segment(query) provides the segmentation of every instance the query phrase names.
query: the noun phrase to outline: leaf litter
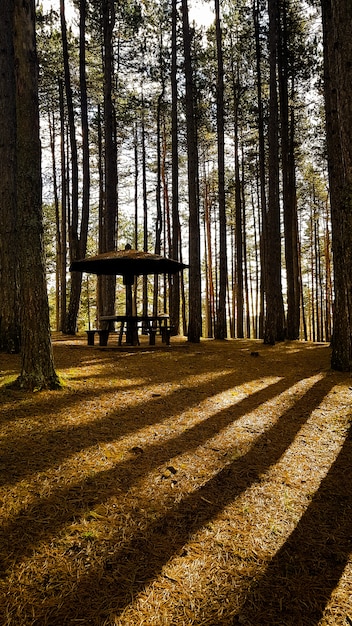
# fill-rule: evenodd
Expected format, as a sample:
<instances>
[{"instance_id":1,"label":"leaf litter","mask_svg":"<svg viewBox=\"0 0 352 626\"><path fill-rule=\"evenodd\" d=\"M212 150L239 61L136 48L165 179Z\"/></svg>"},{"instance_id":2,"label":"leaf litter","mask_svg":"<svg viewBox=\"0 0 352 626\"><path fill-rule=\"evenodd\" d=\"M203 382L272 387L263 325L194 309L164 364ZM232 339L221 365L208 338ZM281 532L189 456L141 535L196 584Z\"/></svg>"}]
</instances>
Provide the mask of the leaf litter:
<instances>
[{"instance_id":1,"label":"leaf litter","mask_svg":"<svg viewBox=\"0 0 352 626\"><path fill-rule=\"evenodd\" d=\"M294 342L265 347L260 341L238 340L219 341L203 340L196 346L174 337L169 347L141 345L135 348L87 347L83 337L53 336L56 369L65 382L64 390L32 394L7 390L5 383L19 371L19 359L14 355L0 354L1 449L0 464L1 533L0 538L0 621L3 626L57 626L80 624L99 626L229 626L239 624L250 626L345 626L352 622L352 497L351 376L329 370L329 345Z\"/></svg>"}]
</instances>

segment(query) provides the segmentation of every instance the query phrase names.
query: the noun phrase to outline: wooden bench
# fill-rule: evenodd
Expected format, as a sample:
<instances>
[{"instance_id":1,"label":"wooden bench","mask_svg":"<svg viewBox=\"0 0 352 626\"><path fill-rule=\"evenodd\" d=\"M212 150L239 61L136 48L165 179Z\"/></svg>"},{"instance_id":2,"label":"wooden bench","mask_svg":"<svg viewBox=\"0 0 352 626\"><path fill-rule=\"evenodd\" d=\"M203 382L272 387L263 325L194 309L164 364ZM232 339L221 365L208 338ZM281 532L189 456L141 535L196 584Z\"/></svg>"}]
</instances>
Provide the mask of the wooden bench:
<instances>
[{"instance_id":1,"label":"wooden bench","mask_svg":"<svg viewBox=\"0 0 352 626\"><path fill-rule=\"evenodd\" d=\"M142 332L149 335L149 345L155 345L156 341L156 335L160 334L162 342L170 346L170 338L174 331L174 326L161 322L165 322L164 318L159 319L145 318L145 316L136 317L135 321L136 327L135 345L139 345L138 333L137 330L140 325L142 328ZM114 333L115 332L104 329L90 329L85 331L87 335L87 342L89 346L95 346L95 335L99 335L99 346L107 346L110 333ZM112 321L120 322L120 328L118 331L118 345L122 345L122 339L123 335L127 330L127 321L125 316L116 316L109 318Z\"/></svg>"},{"instance_id":2,"label":"wooden bench","mask_svg":"<svg viewBox=\"0 0 352 626\"><path fill-rule=\"evenodd\" d=\"M85 331L87 335L87 341L88 345L93 346L94 346L95 342L95 334L98 334L99 338L99 345L102 346L106 346L108 342L109 332L109 330L94 329L90 329Z\"/></svg>"}]
</instances>

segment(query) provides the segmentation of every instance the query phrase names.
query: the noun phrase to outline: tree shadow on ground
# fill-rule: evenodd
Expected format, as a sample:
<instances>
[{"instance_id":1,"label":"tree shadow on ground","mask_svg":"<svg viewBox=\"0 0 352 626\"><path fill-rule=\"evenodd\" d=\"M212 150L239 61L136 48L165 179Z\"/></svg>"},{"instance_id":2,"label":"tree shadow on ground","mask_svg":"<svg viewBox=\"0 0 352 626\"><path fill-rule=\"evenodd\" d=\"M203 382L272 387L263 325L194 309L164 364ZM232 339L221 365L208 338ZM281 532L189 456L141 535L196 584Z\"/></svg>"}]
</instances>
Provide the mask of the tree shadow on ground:
<instances>
[{"instance_id":1,"label":"tree shadow on ground","mask_svg":"<svg viewBox=\"0 0 352 626\"><path fill-rule=\"evenodd\" d=\"M234 624L265 624L269 626L313 626L319 623L323 615L325 607L343 572L352 551L352 434L350 430L339 454L314 496L311 503L291 535L272 560L263 577L255 584L242 609L240 620L235 620ZM347 601L351 601L352 588L347 593ZM275 595L271 592L275 587ZM348 625L347 614L345 618Z\"/></svg>"},{"instance_id":2,"label":"tree shadow on ground","mask_svg":"<svg viewBox=\"0 0 352 626\"><path fill-rule=\"evenodd\" d=\"M142 457L129 456L110 469L94 473L67 485L54 481L49 495L35 495L29 514L25 507L3 524L2 534L3 574L13 566L17 567L45 543L54 546L66 527L99 503L103 503L117 493L120 500L149 473L162 464L187 451L193 451L248 413L285 392L312 372L309 365L303 370L298 368L293 351L284 357L290 370L290 376L281 375L280 361L256 364L251 368L242 367L248 358L248 350L242 361L237 351L235 367L231 357L213 366L211 351L201 366L197 363L199 350L176 353L175 369L162 371L161 382L174 382L196 369L204 374L218 372L213 381L192 382L161 397L144 397L137 399L134 407L114 407L106 414L97 414L97 419L88 424L62 425L47 432L37 432L31 441L17 433L7 437L4 448L4 457L8 470L3 483L11 485L34 472L44 472L65 462L69 463L72 456L84 449L122 439L151 425L157 426L196 406L201 399L212 397L260 377L277 377L276 381L225 408L220 407L199 423L172 435L168 439L145 446ZM225 462L224 467L201 486L177 503L172 495L165 501L165 510L152 523L149 519L140 533L134 521L141 514L139 510L126 510L126 520L130 514L130 527L116 529L115 534L98 545L99 563L88 559L86 572L69 580L60 580L65 589L61 598L58 583L55 599L37 601L34 594L32 600L21 607L25 612L20 623L55 626L78 623L101 625L113 624L135 596L157 577L166 563L175 555L180 553L191 536L202 528L247 489L261 480L261 475L280 459L310 415L336 383L336 379L325 373L301 398L292 400L291 407L283 412L277 422L256 438L248 452L233 462ZM78 405L84 400L101 400L106 392L87 389L77 397L72 392L67 406L64 399L59 399L59 411ZM99 374L102 379L113 366L115 377L126 375L123 361L112 362L103 354L107 369ZM50 410L50 399L30 401L31 410ZM28 590L42 584L44 597L48 578L38 572L38 580L28 584ZM323 598L328 598L332 590L330 581L325 581L319 570L318 581L325 589ZM130 378L140 375L139 368L143 361L139 360L129 374ZM251 605L249 600L243 609L243 616L250 615ZM228 616L215 625L230 625L230 606ZM141 510L149 504L142 496L138 504ZM264 595L271 586L262 579ZM75 558L74 544L66 556ZM272 580L270 572L275 563L274 559L268 570L268 581ZM308 605L311 597L307 591L303 599ZM136 385L133 392L143 388L143 382ZM12 418L16 419L16 406L12 410ZM341 543L341 549L345 563L345 552ZM313 619L312 614L307 613L307 620ZM324 501L317 504L319 512ZM330 579L335 580L338 569ZM194 360L190 366L190 355Z\"/></svg>"},{"instance_id":3,"label":"tree shadow on ground","mask_svg":"<svg viewBox=\"0 0 352 626\"><path fill-rule=\"evenodd\" d=\"M139 534L135 533L125 545L109 546L105 562L106 571L108 571L107 582L104 582L104 572L91 571L79 581L73 589L66 605L59 610L54 610L52 614L53 624L64 624L78 618L85 620L87 624L97 624L111 614L116 618L130 601L138 593L159 574L162 568L175 554L179 553L192 535L213 519L242 493L260 479L261 474L266 471L279 460L309 416L307 406L311 412L321 401L328 390L325 380L319 380L295 405L282 415L276 424L266 433L260 437L247 454L228 465L218 474L175 506L170 505L164 516ZM96 579L99 579L99 588L101 611L99 618L91 610L89 601ZM319 584L327 586L326 597L331 591L328 581L324 578ZM267 437L270 437L271 445L267 446ZM223 624L232 623L224 620ZM214 502L215 492L218 496ZM79 605L79 611L74 610Z\"/></svg>"}]
</instances>

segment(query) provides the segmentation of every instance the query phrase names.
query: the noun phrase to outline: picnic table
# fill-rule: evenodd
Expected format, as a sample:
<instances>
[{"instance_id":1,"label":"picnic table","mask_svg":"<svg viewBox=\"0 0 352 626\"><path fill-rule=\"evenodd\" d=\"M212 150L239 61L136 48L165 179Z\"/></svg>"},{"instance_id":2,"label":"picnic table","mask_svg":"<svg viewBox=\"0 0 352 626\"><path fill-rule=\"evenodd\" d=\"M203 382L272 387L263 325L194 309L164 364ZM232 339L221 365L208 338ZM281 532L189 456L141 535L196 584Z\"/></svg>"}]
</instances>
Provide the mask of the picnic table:
<instances>
[{"instance_id":1,"label":"picnic table","mask_svg":"<svg viewBox=\"0 0 352 626\"><path fill-rule=\"evenodd\" d=\"M170 342L171 328L169 325L169 316L166 314L159 314L157 315L117 315L101 316L99 319L100 322L111 322L119 324L118 341L119 347L122 343L123 335L125 330L126 338L126 344L134 346L140 345L138 333L138 328L141 327L144 332L149 335L149 345L155 345L156 335L158 332L161 336L162 342L169 346ZM109 335L112 330L106 329L100 330L87 330L88 345L94 345L94 337L95 333L99 333L99 344L105 346L108 344Z\"/></svg>"}]
</instances>

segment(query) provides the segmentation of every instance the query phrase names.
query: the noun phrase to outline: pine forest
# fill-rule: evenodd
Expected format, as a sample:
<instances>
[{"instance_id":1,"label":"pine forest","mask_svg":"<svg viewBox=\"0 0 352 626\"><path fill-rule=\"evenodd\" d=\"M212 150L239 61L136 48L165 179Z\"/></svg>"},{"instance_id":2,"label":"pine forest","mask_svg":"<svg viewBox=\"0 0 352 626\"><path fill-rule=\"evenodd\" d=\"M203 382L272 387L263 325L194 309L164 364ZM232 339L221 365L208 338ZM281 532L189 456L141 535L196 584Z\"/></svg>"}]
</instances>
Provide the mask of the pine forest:
<instances>
[{"instance_id":1,"label":"pine forest","mask_svg":"<svg viewBox=\"0 0 352 626\"><path fill-rule=\"evenodd\" d=\"M99 313L121 307L125 293L121 280L67 272L73 260L131 245L135 249L153 252L187 263L190 268L169 282L167 277L140 278L135 287L138 307L169 311L177 332L197 342L200 337L263 338L267 344L287 338L323 342L331 340L333 295L330 210L324 115L322 25L319 5L303 0L264 1L244 0L197 4L127 1L122 3L81 0L73 6L62 2L41 6L37 12L37 42L40 68L39 93L47 267L52 328L72 334L96 324Z\"/></svg>"}]
</instances>

